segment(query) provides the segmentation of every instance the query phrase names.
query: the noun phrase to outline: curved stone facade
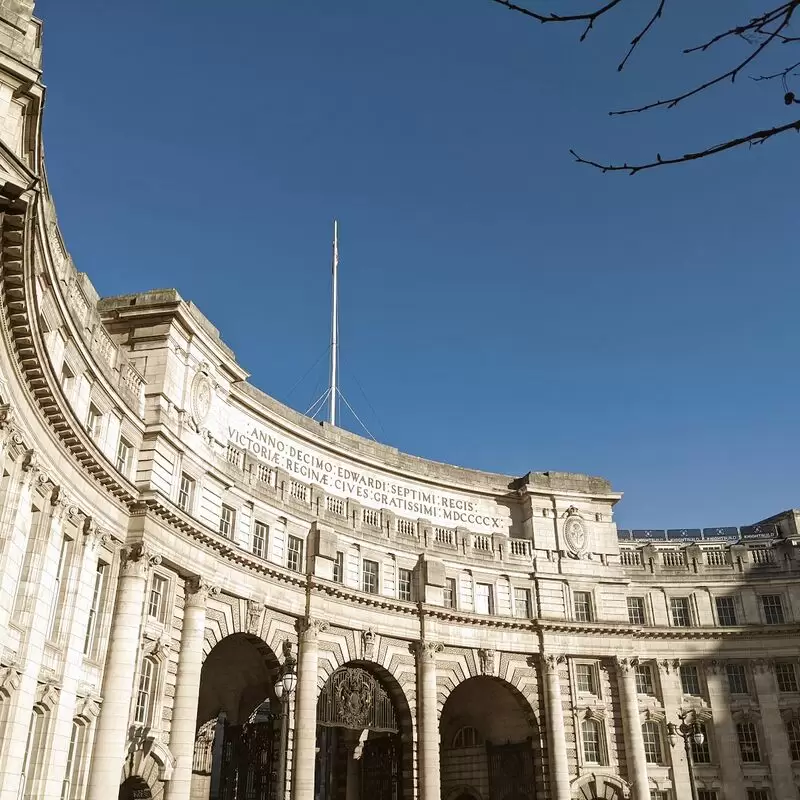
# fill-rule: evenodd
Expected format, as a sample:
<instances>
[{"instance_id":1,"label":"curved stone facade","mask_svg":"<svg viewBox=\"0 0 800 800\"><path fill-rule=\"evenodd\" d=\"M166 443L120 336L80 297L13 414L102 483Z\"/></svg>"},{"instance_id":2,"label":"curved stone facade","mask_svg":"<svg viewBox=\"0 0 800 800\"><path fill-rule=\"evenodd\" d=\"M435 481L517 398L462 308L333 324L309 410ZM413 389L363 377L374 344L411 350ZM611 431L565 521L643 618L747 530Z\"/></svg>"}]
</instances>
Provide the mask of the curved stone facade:
<instances>
[{"instance_id":1,"label":"curved stone facade","mask_svg":"<svg viewBox=\"0 0 800 800\"><path fill-rule=\"evenodd\" d=\"M0 799L216 798L454 800L688 797L693 779L699 800L790 800L800 788L799 598L797 513L788 512L749 528L675 532L617 531L612 512L620 496L605 479L549 471L517 477L473 471L416 458L304 417L255 389L211 322L173 289L102 299L69 259L42 167L40 29L31 0L0 0L0 208L2 319L0 392ZM671 747L666 726L681 717L706 733L689 760L681 742Z\"/></svg>"}]
</instances>

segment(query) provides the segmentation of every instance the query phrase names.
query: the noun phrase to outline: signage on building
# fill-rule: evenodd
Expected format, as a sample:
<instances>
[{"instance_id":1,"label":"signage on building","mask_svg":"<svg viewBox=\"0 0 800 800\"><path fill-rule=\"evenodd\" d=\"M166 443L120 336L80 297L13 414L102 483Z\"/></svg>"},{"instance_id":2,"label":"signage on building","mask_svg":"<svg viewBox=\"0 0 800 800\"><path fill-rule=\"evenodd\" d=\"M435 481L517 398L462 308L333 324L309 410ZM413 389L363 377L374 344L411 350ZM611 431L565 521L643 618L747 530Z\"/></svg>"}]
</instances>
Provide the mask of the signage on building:
<instances>
[{"instance_id":1,"label":"signage on building","mask_svg":"<svg viewBox=\"0 0 800 800\"><path fill-rule=\"evenodd\" d=\"M283 432L236 409L229 408L227 435L230 443L259 461L282 470L291 477L308 484L317 484L328 494L355 500L367 507L388 509L401 517L428 519L444 527L465 527L476 532L506 532L510 527L509 511L494 501L440 489L420 482L399 479L389 474L340 459Z\"/></svg>"}]
</instances>

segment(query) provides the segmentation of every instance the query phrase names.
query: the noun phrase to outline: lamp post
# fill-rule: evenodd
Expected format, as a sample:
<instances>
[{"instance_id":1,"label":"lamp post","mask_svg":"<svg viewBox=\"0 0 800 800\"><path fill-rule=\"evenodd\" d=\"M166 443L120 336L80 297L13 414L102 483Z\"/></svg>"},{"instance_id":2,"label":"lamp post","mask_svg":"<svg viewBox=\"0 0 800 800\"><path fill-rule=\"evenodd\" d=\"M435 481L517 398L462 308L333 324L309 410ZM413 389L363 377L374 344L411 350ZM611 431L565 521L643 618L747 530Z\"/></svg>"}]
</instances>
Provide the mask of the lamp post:
<instances>
[{"instance_id":1,"label":"lamp post","mask_svg":"<svg viewBox=\"0 0 800 800\"><path fill-rule=\"evenodd\" d=\"M702 746L705 740L705 736L701 725L695 721L690 724L687 720L688 716L694 712L688 711L677 714L681 724L667 723L668 736L671 747L675 746L679 737L683 739L685 749L690 782L691 800L697 800L697 796L694 773L694 764L691 745Z\"/></svg>"},{"instance_id":2,"label":"lamp post","mask_svg":"<svg viewBox=\"0 0 800 800\"><path fill-rule=\"evenodd\" d=\"M274 686L274 692L282 707L280 718L281 722L279 758L277 773L277 780L282 788L276 795L279 800L283 800L285 793L286 781L285 777L288 745L288 722L290 699L295 690L297 683L296 660L291 651L291 643L287 640L283 644L284 662L278 673Z\"/></svg>"}]
</instances>

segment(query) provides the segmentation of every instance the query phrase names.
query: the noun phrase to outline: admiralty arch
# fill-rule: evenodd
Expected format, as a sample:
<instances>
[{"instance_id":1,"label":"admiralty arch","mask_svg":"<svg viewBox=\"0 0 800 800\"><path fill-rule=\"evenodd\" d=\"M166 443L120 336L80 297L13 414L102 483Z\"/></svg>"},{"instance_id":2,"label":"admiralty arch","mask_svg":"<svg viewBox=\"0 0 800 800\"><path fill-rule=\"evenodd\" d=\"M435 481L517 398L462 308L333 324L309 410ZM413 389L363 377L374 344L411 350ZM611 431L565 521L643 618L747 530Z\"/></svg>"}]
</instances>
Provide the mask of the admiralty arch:
<instances>
[{"instance_id":1,"label":"admiralty arch","mask_svg":"<svg viewBox=\"0 0 800 800\"><path fill-rule=\"evenodd\" d=\"M0 800L210 800L684 800L796 800L800 783L800 600L797 511L737 529L618 531L612 514L620 495L602 478L566 473L490 474L422 460L300 415L255 389L214 325L174 289L101 299L64 245L43 167L41 29L30 0L0 0L0 279L2 327L0 359Z\"/></svg>"}]
</instances>

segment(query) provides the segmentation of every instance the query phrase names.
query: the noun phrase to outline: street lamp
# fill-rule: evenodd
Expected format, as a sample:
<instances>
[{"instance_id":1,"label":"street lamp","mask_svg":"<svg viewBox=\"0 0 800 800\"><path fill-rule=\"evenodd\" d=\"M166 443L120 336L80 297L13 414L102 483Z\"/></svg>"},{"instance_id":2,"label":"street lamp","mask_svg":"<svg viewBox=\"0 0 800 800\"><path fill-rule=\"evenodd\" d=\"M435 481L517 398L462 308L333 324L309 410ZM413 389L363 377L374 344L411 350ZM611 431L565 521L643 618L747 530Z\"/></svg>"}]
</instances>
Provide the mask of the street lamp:
<instances>
[{"instance_id":1,"label":"street lamp","mask_svg":"<svg viewBox=\"0 0 800 800\"><path fill-rule=\"evenodd\" d=\"M694 764L692 754L692 743L701 747L706 739L701 725L695 721L689 724L687 717L693 712L687 711L677 714L681 724L677 725L671 722L667 724L667 731L670 744L674 748L679 737L683 739L686 755L689 775L692 800L697 800L697 796L694 773Z\"/></svg>"},{"instance_id":2,"label":"street lamp","mask_svg":"<svg viewBox=\"0 0 800 800\"><path fill-rule=\"evenodd\" d=\"M286 781L285 775L288 746L288 720L290 700L297 684L296 660L291 650L291 643L287 639L283 644L284 662L278 673L273 689L276 697L281 703L281 728L279 758L277 773L277 779L284 788ZM279 790L277 797L282 798L284 792Z\"/></svg>"}]
</instances>

